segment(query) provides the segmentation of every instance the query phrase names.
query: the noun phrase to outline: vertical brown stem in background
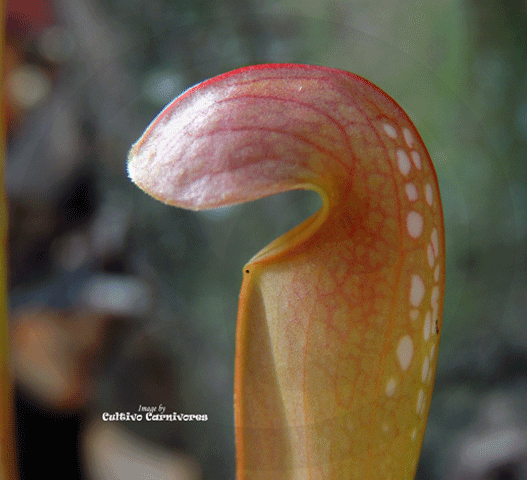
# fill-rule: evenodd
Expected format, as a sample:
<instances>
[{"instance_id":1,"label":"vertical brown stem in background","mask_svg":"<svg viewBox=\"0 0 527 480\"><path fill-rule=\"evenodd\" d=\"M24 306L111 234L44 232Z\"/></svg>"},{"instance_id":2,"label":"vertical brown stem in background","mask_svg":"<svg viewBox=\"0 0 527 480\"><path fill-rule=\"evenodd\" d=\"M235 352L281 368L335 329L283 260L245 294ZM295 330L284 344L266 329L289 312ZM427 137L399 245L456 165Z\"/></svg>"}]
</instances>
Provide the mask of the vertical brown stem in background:
<instances>
[{"instance_id":1,"label":"vertical brown stem in background","mask_svg":"<svg viewBox=\"0 0 527 480\"><path fill-rule=\"evenodd\" d=\"M7 238L7 211L4 187L5 132L5 120L3 110L0 116L0 254L0 480L14 480L16 476L16 458L14 440L13 386L9 364L9 346L6 284L7 280L6 264ZM6 6L4 0L0 0L0 78L2 82L1 95L4 95L3 71L4 67L5 35L5 14Z\"/></svg>"}]
</instances>

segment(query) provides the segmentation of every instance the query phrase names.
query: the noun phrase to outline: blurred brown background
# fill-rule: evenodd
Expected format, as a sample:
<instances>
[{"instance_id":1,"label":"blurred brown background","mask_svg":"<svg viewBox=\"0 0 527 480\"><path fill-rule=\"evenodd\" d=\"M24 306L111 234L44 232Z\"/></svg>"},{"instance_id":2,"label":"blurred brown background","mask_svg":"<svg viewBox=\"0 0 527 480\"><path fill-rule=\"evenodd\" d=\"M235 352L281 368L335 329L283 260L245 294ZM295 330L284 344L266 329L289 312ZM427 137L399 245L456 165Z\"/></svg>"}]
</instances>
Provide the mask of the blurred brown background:
<instances>
[{"instance_id":1,"label":"blurred brown background","mask_svg":"<svg viewBox=\"0 0 527 480\"><path fill-rule=\"evenodd\" d=\"M195 213L170 208L146 196L127 179L125 162L128 149L165 103L196 82L243 65L271 62L315 63L352 71L381 86L407 110L424 138L436 166L444 204L447 241L447 287L444 322L435 391L418 476L422 480L525 480L527 469L527 2L512 0L399 1L197 0L8 0L4 111L8 128L7 190L9 197L10 233L9 279L13 356L17 380L18 443L21 479L39 478L44 470L57 478L109 479L172 478L234 479L233 388L234 330L242 266L256 251L318 209L319 201L314 195L295 192L229 209ZM101 412L137 412L139 405L161 405L173 412L207 414L207 422L101 422Z\"/></svg>"}]
</instances>

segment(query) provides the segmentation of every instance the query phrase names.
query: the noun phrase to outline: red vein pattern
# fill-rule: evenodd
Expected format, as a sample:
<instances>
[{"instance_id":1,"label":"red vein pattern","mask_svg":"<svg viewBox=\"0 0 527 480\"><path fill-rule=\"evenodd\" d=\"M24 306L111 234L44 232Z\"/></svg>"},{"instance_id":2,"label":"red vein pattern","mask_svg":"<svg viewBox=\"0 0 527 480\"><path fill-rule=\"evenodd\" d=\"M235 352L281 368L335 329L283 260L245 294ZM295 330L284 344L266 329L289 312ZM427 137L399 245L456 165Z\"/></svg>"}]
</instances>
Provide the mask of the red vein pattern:
<instances>
[{"instance_id":1,"label":"red vein pattern","mask_svg":"<svg viewBox=\"0 0 527 480\"><path fill-rule=\"evenodd\" d=\"M433 387L444 295L444 228L437 178L427 150L409 117L389 96L364 79L344 71L305 65L278 64L249 67L216 77L189 90L166 107L130 151L128 168L131 178L148 193L165 202L184 208L201 209L248 201L292 189L313 189L321 195L324 205L318 213L267 246L246 265L240 298L236 339L235 410L238 479L412 479L415 473Z\"/></svg>"}]
</instances>

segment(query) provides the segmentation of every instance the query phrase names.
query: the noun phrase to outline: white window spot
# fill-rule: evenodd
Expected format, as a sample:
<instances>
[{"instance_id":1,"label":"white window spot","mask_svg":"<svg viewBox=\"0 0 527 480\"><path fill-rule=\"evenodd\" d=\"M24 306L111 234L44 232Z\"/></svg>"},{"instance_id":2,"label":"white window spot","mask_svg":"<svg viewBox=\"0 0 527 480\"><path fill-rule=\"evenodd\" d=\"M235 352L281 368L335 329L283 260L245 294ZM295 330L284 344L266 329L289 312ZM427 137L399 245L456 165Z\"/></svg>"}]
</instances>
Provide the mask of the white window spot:
<instances>
[{"instance_id":1,"label":"white window spot","mask_svg":"<svg viewBox=\"0 0 527 480\"><path fill-rule=\"evenodd\" d=\"M424 297L425 291L425 287L422 279L420 275L413 275L411 280L410 295L409 299L412 306L417 307L420 305Z\"/></svg>"},{"instance_id":2,"label":"white window spot","mask_svg":"<svg viewBox=\"0 0 527 480\"><path fill-rule=\"evenodd\" d=\"M409 160L408 156L404 150L400 149L396 150L396 155L399 169L402 174L406 176L410 172L411 166L410 160Z\"/></svg>"},{"instance_id":3,"label":"white window spot","mask_svg":"<svg viewBox=\"0 0 527 480\"><path fill-rule=\"evenodd\" d=\"M383 125L383 127L385 132L390 138L395 139L397 136L397 132L395 128L391 125L387 123Z\"/></svg>"},{"instance_id":4,"label":"white window spot","mask_svg":"<svg viewBox=\"0 0 527 480\"><path fill-rule=\"evenodd\" d=\"M421 214L415 211L410 211L407 216L407 228L409 235L413 238L419 238L422 233L423 229L423 218Z\"/></svg>"},{"instance_id":5,"label":"white window spot","mask_svg":"<svg viewBox=\"0 0 527 480\"><path fill-rule=\"evenodd\" d=\"M439 253L438 234L437 228L434 227L431 234L431 242L434 250L434 254L436 258L437 257Z\"/></svg>"},{"instance_id":6,"label":"white window spot","mask_svg":"<svg viewBox=\"0 0 527 480\"><path fill-rule=\"evenodd\" d=\"M430 360L432 360L435 352L435 344L433 344L430 351Z\"/></svg>"},{"instance_id":7,"label":"white window spot","mask_svg":"<svg viewBox=\"0 0 527 480\"><path fill-rule=\"evenodd\" d=\"M419 310L417 309L413 309L409 311L410 318L412 321L416 321L419 315Z\"/></svg>"},{"instance_id":8,"label":"white window spot","mask_svg":"<svg viewBox=\"0 0 527 480\"><path fill-rule=\"evenodd\" d=\"M416 186L412 183L407 183L405 187L406 194L409 201L416 201L418 197L418 191Z\"/></svg>"},{"instance_id":9,"label":"white window spot","mask_svg":"<svg viewBox=\"0 0 527 480\"><path fill-rule=\"evenodd\" d=\"M393 377L392 377L387 381L386 385L385 392L387 396L391 396L394 394L396 387L397 383L395 378Z\"/></svg>"},{"instance_id":10,"label":"white window spot","mask_svg":"<svg viewBox=\"0 0 527 480\"><path fill-rule=\"evenodd\" d=\"M426 380L428 376L430 361L429 363L429 358L430 357L426 356L423 362L422 373L422 382L424 383Z\"/></svg>"},{"instance_id":11,"label":"white window spot","mask_svg":"<svg viewBox=\"0 0 527 480\"><path fill-rule=\"evenodd\" d=\"M429 206L432 206L433 202L433 193L432 188L430 184L426 184L425 189L425 194L426 200Z\"/></svg>"},{"instance_id":12,"label":"white window spot","mask_svg":"<svg viewBox=\"0 0 527 480\"><path fill-rule=\"evenodd\" d=\"M418 393L416 408L416 413L420 415L422 415L424 412L424 396L425 398L424 392L421 388Z\"/></svg>"},{"instance_id":13,"label":"white window spot","mask_svg":"<svg viewBox=\"0 0 527 480\"><path fill-rule=\"evenodd\" d=\"M413 145L414 140L413 136L411 132L408 128L404 128L403 131L404 138L409 148L410 146L410 149Z\"/></svg>"},{"instance_id":14,"label":"white window spot","mask_svg":"<svg viewBox=\"0 0 527 480\"><path fill-rule=\"evenodd\" d=\"M437 265L434 271L434 280L437 282L439 279L440 267L441 266Z\"/></svg>"},{"instance_id":15,"label":"white window spot","mask_svg":"<svg viewBox=\"0 0 527 480\"><path fill-rule=\"evenodd\" d=\"M415 427L412 431L410 436L412 441L415 441L417 433L417 429Z\"/></svg>"},{"instance_id":16,"label":"white window spot","mask_svg":"<svg viewBox=\"0 0 527 480\"><path fill-rule=\"evenodd\" d=\"M406 370L409 368L413 355L413 341L409 335L404 335L399 341L397 348L397 356L402 370Z\"/></svg>"},{"instance_id":17,"label":"white window spot","mask_svg":"<svg viewBox=\"0 0 527 480\"><path fill-rule=\"evenodd\" d=\"M412 160L417 169L419 169L420 170L422 166L421 162L421 158L418 152L414 150L411 153Z\"/></svg>"},{"instance_id":18,"label":"white window spot","mask_svg":"<svg viewBox=\"0 0 527 480\"><path fill-rule=\"evenodd\" d=\"M428 261L430 268L432 268L434 264L435 260L435 257L433 247L431 243L429 243L427 249L427 255Z\"/></svg>"},{"instance_id":19,"label":"white window spot","mask_svg":"<svg viewBox=\"0 0 527 480\"><path fill-rule=\"evenodd\" d=\"M432 316L430 311L427 311L424 322L423 330L424 340L428 341L430 337L431 325Z\"/></svg>"}]
</instances>

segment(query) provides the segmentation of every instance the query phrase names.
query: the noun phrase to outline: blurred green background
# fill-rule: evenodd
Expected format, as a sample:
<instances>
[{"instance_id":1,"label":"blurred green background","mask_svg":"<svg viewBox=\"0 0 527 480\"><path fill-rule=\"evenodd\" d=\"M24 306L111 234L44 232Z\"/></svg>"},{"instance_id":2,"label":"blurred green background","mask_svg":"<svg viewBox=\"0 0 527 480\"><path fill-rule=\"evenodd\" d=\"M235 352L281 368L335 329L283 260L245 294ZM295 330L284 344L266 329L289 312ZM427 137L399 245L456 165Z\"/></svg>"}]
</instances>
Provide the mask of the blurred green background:
<instances>
[{"instance_id":1,"label":"blurred green background","mask_svg":"<svg viewBox=\"0 0 527 480\"><path fill-rule=\"evenodd\" d=\"M106 473L119 454L101 454L106 425L100 426L101 412L137 411L139 405L166 405L169 411L207 414L206 423L118 423L157 452L182 452L204 479L234 479L233 380L235 318L243 264L262 247L318 209L320 203L315 194L294 192L232 208L193 213L168 207L148 197L127 179L125 161L130 146L167 102L197 82L244 65L273 62L313 63L343 69L361 75L385 90L408 112L427 145L436 168L444 207L447 255L446 300L435 390L418 475L418 479L526 479L527 471L527 2L515 0L396 1L146 0L11 0L8 5L5 81L8 140L7 186L10 205L10 290L19 423L19 456L26 479L70 455L78 478L140 478L139 468ZM58 429L62 420L71 453L31 430L36 424ZM45 460L33 461L33 449L49 452ZM148 461L162 464L154 452ZM88 335L81 326L93 325Z\"/></svg>"}]
</instances>

